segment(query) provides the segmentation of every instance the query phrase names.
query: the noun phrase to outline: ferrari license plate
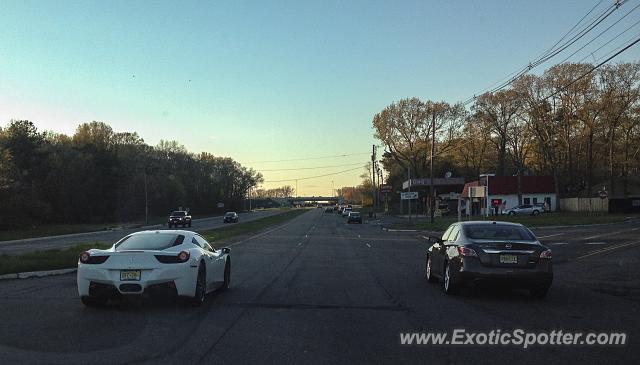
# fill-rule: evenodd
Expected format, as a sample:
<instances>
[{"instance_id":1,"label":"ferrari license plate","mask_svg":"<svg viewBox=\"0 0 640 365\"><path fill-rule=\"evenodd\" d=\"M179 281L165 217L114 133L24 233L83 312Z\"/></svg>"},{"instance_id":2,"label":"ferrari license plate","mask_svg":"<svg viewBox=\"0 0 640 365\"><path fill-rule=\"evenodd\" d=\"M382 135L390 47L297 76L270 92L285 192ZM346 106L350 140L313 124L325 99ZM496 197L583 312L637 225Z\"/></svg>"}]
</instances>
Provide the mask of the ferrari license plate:
<instances>
[{"instance_id":1,"label":"ferrari license plate","mask_svg":"<svg viewBox=\"0 0 640 365\"><path fill-rule=\"evenodd\" d=\"M140 279L141 271L139 270L122 270L120 273L120 280L123 281L139 281Z\"/></svg>"},{"instance_id":2,"label":"ferrari license plate","mask_svg":"<svg viewBox=\"0 0 640 365\"><path fill-rule=\"evenodd\" d=\"M500 255L499 258L500 263L503 264L516 264L518 263L518 259L517 255Z\"/></svg>"}]
</instances>

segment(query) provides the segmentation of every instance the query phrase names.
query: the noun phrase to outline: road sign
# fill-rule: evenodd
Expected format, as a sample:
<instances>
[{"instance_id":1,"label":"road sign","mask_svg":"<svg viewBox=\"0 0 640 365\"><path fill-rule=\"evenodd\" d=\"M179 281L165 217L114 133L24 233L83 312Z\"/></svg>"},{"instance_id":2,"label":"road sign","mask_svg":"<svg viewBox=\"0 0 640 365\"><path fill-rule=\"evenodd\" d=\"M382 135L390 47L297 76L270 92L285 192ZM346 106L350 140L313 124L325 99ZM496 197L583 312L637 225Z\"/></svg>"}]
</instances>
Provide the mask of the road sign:
<instances>
[{"instance_id":1,"label":"road sign","mask_svg":"<svg viewBox=\"0 0 640 365\"><path fill-rule=\"evenodd\" d=\"M383 193L391 193L393 191L393 187L394 186L385 184L386 185L380 185L380 192Z\"/></svg>"},{"instance_id":2,"label":"road sign","mask_svg":"<svg viewBox=\"0 0 640 365\"><path fill-rule=\"evenodd\" d=\"M404 200L413 200L418 199L418 192L402 192L401 195L401 199Z\"/></svg>"}]
</instances>

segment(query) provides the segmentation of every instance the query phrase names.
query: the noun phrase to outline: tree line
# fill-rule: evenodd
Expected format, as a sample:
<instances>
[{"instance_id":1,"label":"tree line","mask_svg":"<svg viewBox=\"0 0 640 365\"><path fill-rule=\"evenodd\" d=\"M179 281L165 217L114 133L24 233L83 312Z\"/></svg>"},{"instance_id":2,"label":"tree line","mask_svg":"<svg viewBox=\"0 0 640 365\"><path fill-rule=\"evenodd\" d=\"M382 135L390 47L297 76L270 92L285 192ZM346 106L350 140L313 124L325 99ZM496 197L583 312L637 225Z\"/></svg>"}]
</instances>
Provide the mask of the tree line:
<instances>
[{"instance_id":1,"label":"tree line","mask_svg":"<svg viewBox=\"0 0 640 365\"><path fill-rule=\"evenodd\" d=\"M95 122L80 124L72 136L45 131L38 131L33 122L24 120L11 120L0 132L0 228L19 227L48 223L88 223L123 222L144 219L146 205L150 216L162 216L179 207L188 208L196 215L217 211L217 203L224 203L226 209L232 208L239 209L248 190L262 181L261 174L242 166L231 158L217 157L205 152L193 154L175 141L162 141L156 146L149 146L136 132L115 132L107 123Z\"/></svg>"},{"instance_id":2,"label":"tree line","mask_svg":"<svg viewBox=\"0 0 640 365\"><path fill-rule=\"evenodd\" d=\"M604 187L610 195L621 196L630 194L640 186L640 62L606 65L593 71L593 65L584 63L566 63L553 66L540 75L523 75L505 89L479 95L469 106L409 98L394 102L375 115L372 122L376 137L386 148L381 162L389 175L386 181L398 188L407 177L407 169L416 177L429 177L431 153L434 157L434 177L442 177L448 171L469 181L478 179L479 174L489 172L500 176L551 175L555 178L555 192L560 197L593 197Z\"/></svg>"}]
</instances>

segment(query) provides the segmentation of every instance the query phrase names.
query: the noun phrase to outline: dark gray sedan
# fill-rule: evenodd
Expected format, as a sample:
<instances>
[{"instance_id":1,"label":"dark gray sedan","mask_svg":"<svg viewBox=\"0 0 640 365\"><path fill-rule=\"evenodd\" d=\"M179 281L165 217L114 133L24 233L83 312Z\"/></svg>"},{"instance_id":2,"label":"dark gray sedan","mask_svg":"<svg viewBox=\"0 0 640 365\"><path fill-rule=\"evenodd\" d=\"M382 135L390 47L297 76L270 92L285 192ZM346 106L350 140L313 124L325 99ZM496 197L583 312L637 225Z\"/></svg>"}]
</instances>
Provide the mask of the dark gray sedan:
<instances>
[{"instance_id":1,"label":"dark gray sedan","mask_svg":"<svg viewBox=\"0 0 640 365\"><path fill-rule=\"evenodd\" d=\"M528 288L533 296L540 298L545 297L553 280L551 250L540 243L532 232L521 224L502 222L478 221L456 222L450 226L441 237L428 237L431 244L426 255L426 279L430 282L436 282L441 278L443 291L448 294L456 293L458 289L466 284L484 281L492 281L504 283L511 286Z\"/></svg>"}]
</instances>

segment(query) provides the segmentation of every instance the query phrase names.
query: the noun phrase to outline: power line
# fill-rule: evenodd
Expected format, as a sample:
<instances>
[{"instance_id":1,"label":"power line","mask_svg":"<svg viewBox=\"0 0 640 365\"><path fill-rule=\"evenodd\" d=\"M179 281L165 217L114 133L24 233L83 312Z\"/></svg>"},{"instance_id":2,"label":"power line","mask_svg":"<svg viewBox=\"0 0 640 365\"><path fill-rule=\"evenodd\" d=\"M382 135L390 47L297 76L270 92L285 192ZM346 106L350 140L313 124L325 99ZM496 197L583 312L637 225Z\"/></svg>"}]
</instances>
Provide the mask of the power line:
<instances>
[{"instance_id":1,"label":"power line","mask_svg":"<svg viewBox=\"0 0 640 365\"><path fill-rule=\"evenodd\" d=\"M565 42L561 44L562 40L572 33L593 10L599 6L602 1L600 1L584 16L556 43L535 60L522 68L511 77L489 91L489 93L493 93L503 89L510 85L521 76L538 66L549 60L565 50L582 38L601 23L612 14L623 4L629 0L617 0L598 15L590 19L590 22ZM475 100L477 96L474 95L463 102L463 105L467 105ZM483 93L487 90L486 88Z\"/></svg>"},{"instance_id":2,"label":"power line","mask_svg":"<svg viewBox=\"0 0 640 365\"><path fill-rule=\"evenodd\" d=\"M357 167L357 168L340 171L338 172L321 175L306 177L289 179L277 180L265 181L262 183L274 183L285 182L298 181L311 179L324 177L336 175L361 169L365 166L363 164L361 167Z\"/></svg>"},{"instance_id":3,"label":"power line","mask_svg":"<svg viewBox=\"0 0 640 365\"><path fill-rule=\"evenodd\" d=\"M640 20L638 20L630 26L612 38L590 53L585 56L580 60L577 62L580 63L584 61L584 60L612 42L617 39L625 33L626 33L631 29L639 24L640 24ZM612 52L608 52L605 56L611 53Z\"/></svg>"},{"instance_id":4,"label":"power line","mask_svg":"<svg viewBox=\"0 0 640 365\"><path fill-rule=\"evenodd\" d=\"M300 161L314 160L334 158L353 156L362 155L367 155L370 153L367 152L363 153L358 153L346 154L326 156L316 157L299 158L291 159L273 160L257 161L242 163L246 165L248 164L267 163L285 162Z\"/></svg>"},{"instance_id":5,"label":"power line","mask_svg":"<svg viewBox=\"0 0 640 365\"><path fill-rule=\"evenodd\" d=\"M604 0L599 0L578 22L573 25L571 29L564 34L554 45L549 48L543 53L536 57L536 60L546 56L559 44L581 24L583 20L589 16ZM506 77L479 92L478 95L480 95L488 91L493 89L511 79L522 73L523 71L527 71L529 68L530 64L510 74ZM475 96L468 99L464 102L465 105L474 100Z\"/></svg>"},{"instance_id":6,"label":"power line","mask_svg":"<svg viewBox=\"0 0 640 365\"><path fill-rule=\"evenodd\" d=\"M608 27L602 31L588 42L561 61L558 63L563 63L583 49L597 39L616 25L634 11L639 7L640 7L640 4L638 4L628 12L615 22Z\"/></svg>"},{"instance_id":7,"label":"power line","mask_svg":"<svg viewBox=\"0 0 640 365\"><path fill-rule=\"evenodd\" d=\"M611 60L617 56L633 46L640 41L640 37L634 40L634 41L623 48L597 65L593 67L589 70L577 78L573 80L542 100L546 100L552 97L565 90L570 86L594 71L595 70Z\"/></svg>"},{"instance_id":8,"label":"power line","mask_svg":"<svg viewBox=\"0 0 640 365\"><path fill-rule=\"evenodd\" d=\"M272 169L259 169L260 172L268 172L287 171L307 170L318 169L328 168L343 167L361 165L363 164L361 163L352 163L350 164L333 165L327 166L308 167L294 168Z\"/></svg>"}]
</instances>

